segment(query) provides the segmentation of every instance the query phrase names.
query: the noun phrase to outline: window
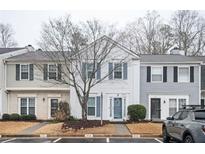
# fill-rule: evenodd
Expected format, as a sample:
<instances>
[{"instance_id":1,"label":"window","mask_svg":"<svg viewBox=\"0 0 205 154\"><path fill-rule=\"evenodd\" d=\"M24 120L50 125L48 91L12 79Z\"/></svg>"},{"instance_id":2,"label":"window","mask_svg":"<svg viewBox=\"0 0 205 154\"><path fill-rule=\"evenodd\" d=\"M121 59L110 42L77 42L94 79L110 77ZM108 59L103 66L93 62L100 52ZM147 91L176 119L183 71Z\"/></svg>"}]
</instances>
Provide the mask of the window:
<instances>
[{"instance_id":1,"label":"window","mask_svg":"<svg viewBox=\"0 0 205 154\"><path fill-rule=\"evenodd\" d=\"M33 97L28 98L24 97L26 98L20 98L20 114L23 115L29 115L27 114L35 115L35 98Z\"/></svg>"},{"instance_id":2,"label":"window","mask_svg":"<svg viewBox=\"0 0 205 154\"><path fill-rule=\"evenodd\" d=\"M48 69L48 75L49 79L51 79L56 80L57 78L57 65L53 64L48 65L49 68Z\"/></svg>"},{"instance_id":3,"label":"window","mask_svg":"<svg viewBox=\"0 0 205 154\"><path fill-rule=\"evenodd\" d=\"M89 97L88 102L88 116L95 116L95 97Z\"/></svg>"},{"instance_id":4,"label":"window","mask_svg":"<svg viewBox=\"0 0 205 154\"><path fill-rule=\"evenodd\" d=\"M55 117L55 115L58 110L58 99L51 99L51 117Z\"/></svg>"},{"instance_id":5,"label":"window","mask_svg":"<svg viewBox=\"0 0 205 154\"><path fill-rule=\"evenodd\" d=\"M152 75L151 73L152 81L153 82L162 82L162 77L163 79L162 75L163 77L163 72L162 67L152 67L151 71Z\"/></svg>"},{"instance_id":6,"label":"window","mask_svg":"<svg viewBox=\"0 0 205 154\"><path fill-rule=\"evenodd\" d=\"M87 71L86 76L87 74L87 78L92 78L90 77L95 78L95 74L94 76L93 73L95 70L93 72L94 67L93 69L94 66L93 63L87 63L87 70L86 68ZM92 75L93 75L93 76L92 77Z\"/></svg>"},{"instance_id":7,"label":"window","mask_svg":"<svg viewBox=\"0 0 205 154\"><path fill-rule=\"evenodd\" d=\"M20 65L21 67L20 71L21 69L21 79L29 79L29 65L27 64L25 65Z\"/></svg>"},{"instance_id":8,"label":"window","mask_svg":"<svg viewBox=\"0 0 205 154\"><path fill-rule=\"evenodd\" d=\"M178 80L180 82L189 82L189 67L179 67L179 71Z\"/></svg>"},{"instance_id":9,"label":"window","mask_svg":"<svg viewBox=\"0 0 205 154\"><path fill-rule=\"evenodd\" d=\"M169 116L173 116L172 115L177 112L177 99L169 99Z\"/></svg>"},{"instance_id":10,"label":"window","mask_svg":"<svg viewBox=\"0 0 205 154\"><path fill-rule=\"evenodd\" d=\"M115 63L114 66L114 79L122 79L122 64L120 63Z\"/></svg>"},{"instance_id":11,"label":"window","mask_svg":"<svg viewBox=\"0 0 205 154\"><path fill-rule=\"evenodd\" d=\"M183 109L184 105L186 105L186 99L178 99L178 109L181 110Z\"/></svg>"}]
</instances>

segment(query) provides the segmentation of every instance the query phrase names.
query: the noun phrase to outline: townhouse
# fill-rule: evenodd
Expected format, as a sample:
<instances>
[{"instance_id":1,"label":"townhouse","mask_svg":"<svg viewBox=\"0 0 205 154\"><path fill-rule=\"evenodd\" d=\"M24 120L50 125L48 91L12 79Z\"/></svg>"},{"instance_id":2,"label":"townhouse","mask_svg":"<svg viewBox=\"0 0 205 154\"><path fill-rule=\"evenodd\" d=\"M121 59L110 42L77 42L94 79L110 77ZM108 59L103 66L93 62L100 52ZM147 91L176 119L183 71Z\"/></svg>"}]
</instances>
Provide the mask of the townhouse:
<instances>
[{"instance_id":1,"label":"townhouse","mask_svg":"<svg viewBox=\"0 0 205 154\"><path fill-rule=\"evenodd\" d=\"M5 86L6 79L5 76L5 66L6 66L4 62L4 59L17 55L31 51L35 50L34 49L31 45L28 45L28 46L20 48L0 48L0 119L2 115L2 114L7 112L7 92Z\"/></svg>"}]
</instances>

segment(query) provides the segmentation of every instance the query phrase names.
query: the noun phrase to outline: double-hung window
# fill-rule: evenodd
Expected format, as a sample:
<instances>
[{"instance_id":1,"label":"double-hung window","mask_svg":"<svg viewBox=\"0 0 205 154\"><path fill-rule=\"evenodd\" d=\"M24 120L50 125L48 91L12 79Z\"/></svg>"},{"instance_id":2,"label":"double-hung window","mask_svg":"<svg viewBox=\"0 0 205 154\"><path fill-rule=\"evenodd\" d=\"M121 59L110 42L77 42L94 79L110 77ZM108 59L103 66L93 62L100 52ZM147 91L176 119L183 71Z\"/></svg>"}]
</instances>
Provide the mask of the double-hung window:
<instances>
[{"instance_id":1,"label":"double-hung window","mask_svg":"<svg viewBox=\"0 0 205 154\"><path fill-rule=\"evenodd\" d=\"M57 78L57 65L55 64L49 64L48 67L48 78L51 79L56 80Z\"/></svg>"},{"instance_id":2,"label":"double-hung window","mask_svg":"<svg viewBox=\"0 0 205 154\"><path fill-rule=\"evenodd\" d=\"M184 105L188 104L187 103L187 99L185 98L170 98L169 101L169 116L171 116L178 111L182 110Z\"/></svg>"},{"instance_id":3,"label":"double-hung window","mask_svg":"<svg viewBox=\"0 0 205 154\"><path fill-rule=\"evenodd\" d=\"M87 104L88 108L88 116L95 116L96 114L96 108L95 97L89 97L88 102L88 106Z\"/></svg>"},{"instance_id":4,"label":"double-hung window","mask_svg":"<svg viewBox=\"0 0 205 154\"><path fill-rule=\"evenodd\" d=\"M114 63L114 79L122 79L123 76L122 71L123 73L122 68L122 64L120 63Z\"/></svg>"},{"instance_id":5,"label":"double-hung window","mask_svg":"<svg viewBox=\"0 0 205 154\"><path fill-rule=\"evenodd\" d=\"M179 72L178 75L178 81L181 82L189 82L189 67L179 67L178 72Z\"/></svg>"},{"instance_id":6,"label":"double-hung window","mask_svg":"<svg viewBox=\"0 0 205 154\"><path fill-rule=\"evenodd\" d=\"M163 68L162 70L163 67L158 66L154 66L153 68L152 66L151 72L151 76L152 82L162 82L163 76Z\"/></svg>"},{"instance_id":7,"label":"double-hung window","mask_svg":"<svg viewBox=\"0 0 205 154\"><path fill-rule=\"evenodd\" d=\"M33 97L27 97L29 98L26 97L24 98L20 98L20 114L23 115L30 115L28 114L32 115L35 115L35 98Z\"/></svg>"},{"instance_id":8,"label":"double-hung window","mask_svg":"<svg viewBox=\"0 0 205 154\"><path fill-rule=\"evenodd\" d=\"M29 65L27 64L22 64L20 65L21 75L21 79L23 79L28 80L29 78Z\"/></svg>"},{"instance_id":9,"label":"double-hung window","mask_svg":"<svg viewBox=\"0 0 205 154\"><path fill-rule=\"evenodd\" d=\"M95 78L95 73L93 76L93 72L96 70L93 70L94 68L93 69L94 65L93 63L87 63L86 67L87 65L86 70L87 74L86 72L87 78L92 78L90 77Z\"/></svg>"}]
</instances>

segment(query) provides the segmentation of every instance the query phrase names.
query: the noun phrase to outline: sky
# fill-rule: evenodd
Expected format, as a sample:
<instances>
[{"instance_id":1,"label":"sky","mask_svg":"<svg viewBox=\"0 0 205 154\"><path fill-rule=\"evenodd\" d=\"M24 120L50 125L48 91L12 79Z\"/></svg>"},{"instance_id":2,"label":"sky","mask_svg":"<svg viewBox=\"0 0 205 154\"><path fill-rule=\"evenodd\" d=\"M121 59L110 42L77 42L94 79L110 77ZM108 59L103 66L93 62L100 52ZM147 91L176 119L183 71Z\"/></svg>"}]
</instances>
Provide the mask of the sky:
<instances>
[{"instance_id":1,"label":"sky","mask_svg":"<svg viewBox=\"0 0 205 154\"><path fill-rule=\"evenodd\" d=\"M62 10L53 10L39 11L41 10L34 11L36 10L24 11L18 10L12 11L4 10L0 10L0 23L6 23L11 24L15 33L14 37L18 43L18 46L21 47L27 46L29 44L33 46L35 47L33 48L38 48L37 43L40 37L40 33L42 25L43 22L47 22L50 19L55 18L62 17L68 14L70 14L73 21L77 23L77 22L84 21L95 18L100 20L106 23L110 23L115 24L118 28L122 28L128 23L134 20L139 17L143 17L146 14L147 10L92 10L72 10L68 11ZM167 21L171 16L173 14L174 10L155 10L159 13L163 20ZM205 11L200 11L201 15L205 16Z\"/></svg>"}]
</instances>

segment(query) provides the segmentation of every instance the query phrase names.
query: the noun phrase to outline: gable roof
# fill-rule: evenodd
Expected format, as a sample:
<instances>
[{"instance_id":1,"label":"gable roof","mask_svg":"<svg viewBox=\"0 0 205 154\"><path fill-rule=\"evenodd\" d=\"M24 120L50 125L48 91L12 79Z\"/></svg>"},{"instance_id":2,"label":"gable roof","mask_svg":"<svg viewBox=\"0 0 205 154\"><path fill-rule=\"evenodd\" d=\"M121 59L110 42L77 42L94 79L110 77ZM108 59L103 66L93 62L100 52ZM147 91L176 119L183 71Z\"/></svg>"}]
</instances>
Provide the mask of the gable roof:
<instances>
[{"instance_id":1,"label":"gable roof","mask_svg":"<svg viewBox=\"0 0 205 154\"><path fill-rule=\"evenodd\" d=\"M201 60L194 57L179 55L173 55L166 54L162 55L140 55L140 61L143 63L199 63L203 62Z\"/></svg>"},{"instance_id":2,"label":"gable roof","mask_svg":"<svg viewBox=\"0 0 205 154\"><path fill-rule=\"evenodd\" d=\"M26 47L22 48L0 48L0 54L3 54L11 52L18 50L26 49L24 48Z\"/></svg>"}]
</instances>

